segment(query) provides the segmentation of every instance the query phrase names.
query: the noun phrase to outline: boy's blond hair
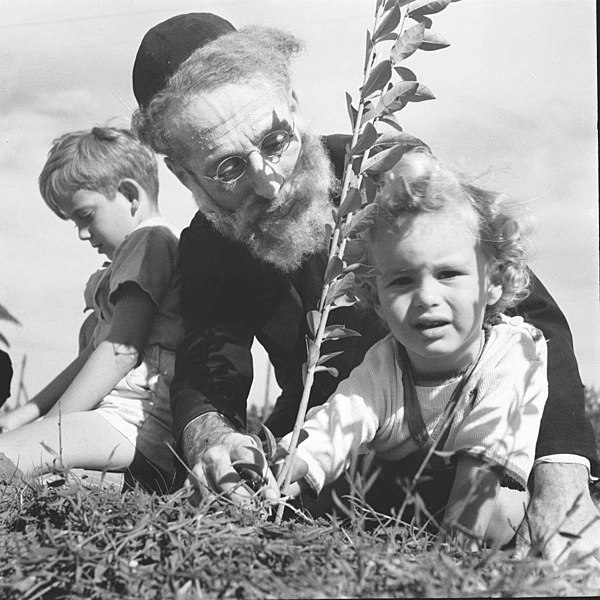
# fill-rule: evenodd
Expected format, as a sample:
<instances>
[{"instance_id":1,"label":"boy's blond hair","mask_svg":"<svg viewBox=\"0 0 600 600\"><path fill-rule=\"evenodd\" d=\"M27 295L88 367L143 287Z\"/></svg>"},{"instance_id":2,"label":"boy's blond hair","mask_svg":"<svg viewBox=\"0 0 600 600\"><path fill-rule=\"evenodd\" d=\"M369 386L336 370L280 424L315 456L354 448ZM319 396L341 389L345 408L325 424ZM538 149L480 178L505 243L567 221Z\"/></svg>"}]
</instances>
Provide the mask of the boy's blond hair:
<instances>
[{"instance_id":1,"label":"boy's blond hair","mask_svg":"<svg viewBox=\"0 0 600 600\"><path fill-rule=\"evenodd\" d=\"M39 189L44 200L53 212L61 218L67 220L67 216L60 207L61 200L69 198L79 190L87 190L101 193L110 200L114 199L119 185L125 179L133 179L142 187L151 201L156 203L158 198L158 168L156 158L151 149L136 138L130 130L110 127L95 127L91 129L67 133L54 141L46 162L39 177Z\"/></svg>"}]
</instances>

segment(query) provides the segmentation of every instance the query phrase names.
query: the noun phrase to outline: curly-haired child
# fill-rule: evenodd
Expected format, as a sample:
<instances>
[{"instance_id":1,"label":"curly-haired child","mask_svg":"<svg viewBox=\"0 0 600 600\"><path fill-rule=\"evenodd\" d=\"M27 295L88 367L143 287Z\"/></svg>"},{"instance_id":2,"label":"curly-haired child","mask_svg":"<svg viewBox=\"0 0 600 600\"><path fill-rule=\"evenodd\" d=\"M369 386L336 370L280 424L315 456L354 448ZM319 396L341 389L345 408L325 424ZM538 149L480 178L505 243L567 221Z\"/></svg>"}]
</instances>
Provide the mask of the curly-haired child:
<instances>
[{"instance_id":1,"label":"curly-haired child","mask_svg":"<svg viewBox=\"0 0 600 600\"><path fill-rule=\"evenodd\" d=\"M90 130L69 133L55 140L39 178L41 195L53 212L62 219L74 221L80 238L111 260L89 278L84 294L87 307L94 311L81 328L85 346L76 359L27 404L3 416L1 420L0 450L26 477L74 467L103 471L130 472L152 488L162 491L170 489L174 476L173 454L167 443L173 444L168 390L174 367L174 352L182 334L176 266L178 257L178 234L160 215L158 207L158 169L154 153L127 130L95 127Z\"/></svg>"},{"instance_id":2,"label":"curly-haired child","mask_svg":"<svg viewBox=\"0 0 600 600\"><path fill-rule=\"evenodd\" d=\"M498 547L509 542L524 517L527 500L527 480L532 468L540 421L547 395L546 343L541 333L520 318L507 318L501 312L526 295L529 277L525 261L526 236L522 225L512 214L503 196L476 187L443 166L425 149L411 151L387 174L376 198L379 216L367 238L369 258L377 273L367 288L375 310L391 330L389 335L374 345L325 405L310 410L303 428L308 435L299 445L293 480L300 481L292 487L294 495L308 485L316 493L335 480L349 467L353 453L375 451L379 465L394 475L407 474L402 470L412 463L412 476L426 456L432 464L425 506L436 506L443 512L442 527ZM389 497L390 505L401 505L401 497ZM281 442L285 448L291 436L286 436Z\"/></svg>"}]
</instances>

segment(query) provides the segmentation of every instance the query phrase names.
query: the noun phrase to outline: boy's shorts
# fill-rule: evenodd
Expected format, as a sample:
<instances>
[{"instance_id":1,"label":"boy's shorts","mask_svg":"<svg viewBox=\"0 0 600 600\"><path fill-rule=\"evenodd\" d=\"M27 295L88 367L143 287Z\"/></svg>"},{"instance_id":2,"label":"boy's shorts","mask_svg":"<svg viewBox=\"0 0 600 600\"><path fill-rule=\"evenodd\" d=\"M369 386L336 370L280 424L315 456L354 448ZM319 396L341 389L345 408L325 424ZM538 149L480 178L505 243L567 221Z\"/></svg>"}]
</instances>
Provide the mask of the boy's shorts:
<instances>
[{"instance_id":1,"label":"boy's shorts","mask_svg":"<svg viewBox=\"0 0 600 600\"><path fill-rule=\"evenodd\" d=\"M173 374L175 357L174 353L155 345L145 349L142 363L127 374L99 404L94 410L131 442L139 453L157 470L168 488L174 477L175 456L169 445L174 448L174 440L171 427L172 420L169 402L169 387Z\"/></svg>"}]
</instances>

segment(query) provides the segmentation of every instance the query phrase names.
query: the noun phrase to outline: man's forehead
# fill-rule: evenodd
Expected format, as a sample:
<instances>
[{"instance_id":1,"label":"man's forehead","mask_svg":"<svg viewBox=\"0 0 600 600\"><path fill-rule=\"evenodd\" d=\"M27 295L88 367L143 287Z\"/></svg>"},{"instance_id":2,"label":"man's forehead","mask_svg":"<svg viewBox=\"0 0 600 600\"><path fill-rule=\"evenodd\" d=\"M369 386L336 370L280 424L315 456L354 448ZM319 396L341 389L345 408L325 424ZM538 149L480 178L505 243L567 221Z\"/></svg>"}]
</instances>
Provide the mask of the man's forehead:
<instances>
[{"instance_id":1,"label":"man's forehead","mask_svg":"<svg viewBox=\"0 0 600 600\"><path fill-rule=\"evenodd\" d=\"M199 143L206 146L211 145L232 132L240 131L248 135L258 135L273 125L290 119L290 105L281 92L269 87L235 84L229 84L214 90L198 94L189 100L185 109L186 115L185 120L192 130Z\"/></svg>"}]
</instances>

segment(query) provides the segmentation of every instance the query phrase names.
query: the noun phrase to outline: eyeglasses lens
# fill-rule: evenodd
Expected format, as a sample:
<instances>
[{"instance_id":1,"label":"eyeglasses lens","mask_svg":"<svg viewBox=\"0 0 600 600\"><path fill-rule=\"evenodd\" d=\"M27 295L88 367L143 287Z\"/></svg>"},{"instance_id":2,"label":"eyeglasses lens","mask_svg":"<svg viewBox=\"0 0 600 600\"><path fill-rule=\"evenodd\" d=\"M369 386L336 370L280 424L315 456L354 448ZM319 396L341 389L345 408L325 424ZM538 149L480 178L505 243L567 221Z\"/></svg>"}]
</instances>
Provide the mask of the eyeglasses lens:
<instances>
[{"instance_id":1,"label":"eyeglasses lens","mask_svg":"<svg viewBox=\"0 0 600 600\"><path fill-rule=\"evenodd\" d=\"M284 130L276 130L266 135L261 142L260 149L262 155L271 158L280 157L285 150L289 147L291 140L291 133ZM230 183L240 178L244 171L247 163L246 159L240 156L232 156L223 160L217 167L216 178L223 183Z\"/></svg>"}]
</instances>

